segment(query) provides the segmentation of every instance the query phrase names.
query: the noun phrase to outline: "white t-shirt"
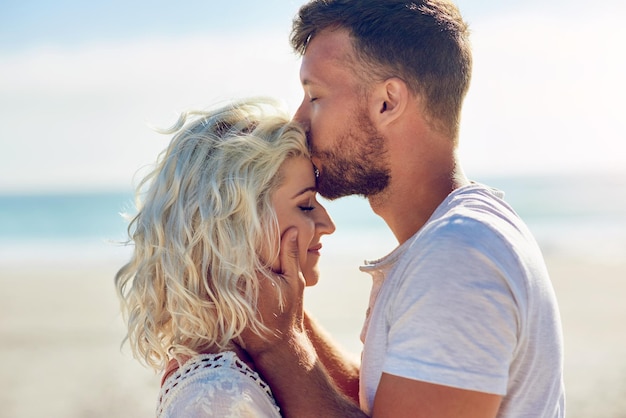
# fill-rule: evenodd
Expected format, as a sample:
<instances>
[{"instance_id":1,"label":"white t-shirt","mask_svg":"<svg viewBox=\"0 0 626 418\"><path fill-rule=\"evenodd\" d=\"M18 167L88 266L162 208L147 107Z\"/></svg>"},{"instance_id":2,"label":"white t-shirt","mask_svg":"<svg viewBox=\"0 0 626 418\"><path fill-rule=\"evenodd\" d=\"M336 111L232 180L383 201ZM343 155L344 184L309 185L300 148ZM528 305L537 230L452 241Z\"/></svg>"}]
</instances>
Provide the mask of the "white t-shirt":
<instances>
[{"instance_id":1,"label":"white t-shirt","mask_svg":"<svg viewBox=\"0 0 626 418\"><path fill-rule=\"evenodd\" d=\"M225 418L229 417L262 418L281 418L280 413L268 385L262 380L260 376L239 359L233 351L216 354L201 354L190 359L166 379L160 393L157 411L157 418Z\"/></svg>"},{"instance_id":2,"label":"white t-shirt","mask_svg":"<svg viewBox=\"0 0 626 418\"><path fill-rule=\"evenodd\" d=\"M378 383L383 372L401 377L464 389L503 395L498 417L563 417L565 412L563 378L563 349L561 325L556 299L540 250L524 223L502 199L501 193L476 183L454 191L439 206L425 225L411 238L386 257L360 268L373 276L374 281L368 314L362 335L364 346L361 369L360 407L371 414Z\"/></svg>"}]
</instances>

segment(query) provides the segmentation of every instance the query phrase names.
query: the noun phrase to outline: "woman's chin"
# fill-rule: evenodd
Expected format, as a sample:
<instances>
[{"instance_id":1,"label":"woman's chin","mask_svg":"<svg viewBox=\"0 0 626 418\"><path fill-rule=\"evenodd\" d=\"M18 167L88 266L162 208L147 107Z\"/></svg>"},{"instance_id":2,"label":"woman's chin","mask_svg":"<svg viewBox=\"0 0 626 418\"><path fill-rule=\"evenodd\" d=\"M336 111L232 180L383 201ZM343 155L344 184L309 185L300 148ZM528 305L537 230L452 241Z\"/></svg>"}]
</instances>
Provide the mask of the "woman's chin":
<instances>
[{"instance_id":1,"label":"woman's chin","mask_svg":"<svg viewBox=\"0 0 626 418\"><path fill-rule=\"evenodd\" d=\"M305 281L305 284L307 287L314 286L318 283L319 279L319 273L316 271L312 271L310 272L303 272L304 277Z\"/></svg>"}]
</instances>

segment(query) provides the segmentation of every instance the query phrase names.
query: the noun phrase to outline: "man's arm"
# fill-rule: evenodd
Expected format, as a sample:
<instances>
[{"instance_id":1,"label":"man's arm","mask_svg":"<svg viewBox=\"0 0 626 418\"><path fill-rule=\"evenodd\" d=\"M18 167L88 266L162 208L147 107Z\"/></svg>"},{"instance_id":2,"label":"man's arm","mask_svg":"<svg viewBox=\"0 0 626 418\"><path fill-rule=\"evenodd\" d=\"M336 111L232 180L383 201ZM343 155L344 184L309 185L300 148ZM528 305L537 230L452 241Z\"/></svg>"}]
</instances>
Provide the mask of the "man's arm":
<instances>
[{"instance_id":1,"label":"man's arm","mask_svg":"<svg viewBox=\"0 0 626 418\"><path fill-rule=\"evenodd\" d=\"M359 404L359 363L348 355L334 343L331 337L305 311L304 318L304 325L310 340L311 341L320 360L329 374L336 386L357 405Z\"/></svg>"},{"instance_id":2,"label":"man's arm","mask_svg":"<svg viewBox=\"0 0 626 418\"><path fill-rule=\"evenodd\" d=\"M281 414L286 418L329 417L366 417L352 399L341 392L345 389L341 376L353 374L355 370L348 366L343 366L343 371L334 374L343 389L339 389L323 364L310 337L316 342L330 368L343 363L342 357L330 353L337 353L322 335L319 328L310 319L304 320L303 297L305 282L299 267L297 245L297 231L293 228L286 231L281 240L281 280L277 281L284 299L281 307L274 284L268 280L261 280L258 303L258 310L264 324L273 332L264 339L256 337L253 333L247 331L243 337L242 345L252 358L256 369L269 385L281 409Z\"/></svg>"},{"instance_id":3,"label":"man's arm","mask_svg":"<svg viewBox=\"0 0 626 418\"><path fill-rule=\"evenodd\" d=\"M264 378L270 386L281 409L281 414L288 418L317 418L322 417L361 418L366 416L352 400L342 393L333 381L319 359L306 333L295 333L282 343L274 344L271 349L265 351L259 355L253 356L257 370Z\"/></svg>"},{"instance_id":4,"label":"man's arm","mask_svg":"<svg viewBox=\"0 0 626 418\"><path fill-rule=\"evenodd\" d=\"M415 418L491 418L496 417L501 401L501 396L492 394L461 389L414 380L383 373L375 396L372 417Z\"/></svg>"},{"instance_id":5,"label":"man's arm","mask_svg":"<svg viewBox=\"0 0 626 418\"><path fill-rule=\"evenodd\" d=\"M285 418L295 417L299 418L316 417L335 418L368 417L337 386L324 366L307 332L306 322L302 304L304 280L299 270L295 230L288 230L283 237L281 248L283 279L280 284L285 300L284 307L280 309L275 290L267 281L262 282L259 299L259 310L266 326L274 331L268 340L259 340L250 335L244 336L244 346L253 359L256 369L270 386ZM495 417L501 401L500 396L448 387L404 378L383 373L375 398L372 417L378 418L389 417L397 418L408 417L441 417L486 418ZM313 331L313 339L322 334ZM326 359L330 366L334 363Z\"/></svg>"}]
</instances>

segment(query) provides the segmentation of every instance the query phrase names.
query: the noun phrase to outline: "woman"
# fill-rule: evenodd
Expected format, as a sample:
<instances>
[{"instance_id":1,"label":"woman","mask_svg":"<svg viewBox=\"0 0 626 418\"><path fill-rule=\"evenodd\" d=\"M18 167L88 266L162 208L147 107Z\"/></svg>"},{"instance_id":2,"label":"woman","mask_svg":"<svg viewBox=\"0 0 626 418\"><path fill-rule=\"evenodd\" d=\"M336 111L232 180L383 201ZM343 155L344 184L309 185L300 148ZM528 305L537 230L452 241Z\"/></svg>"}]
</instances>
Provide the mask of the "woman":
<instances>
[{"instance_id":1,"label":"woman","mask_svg":"<svg viewBox=\"0 0 626 418\"><path fill-rule=\"evenodd\" d=\"M129 234L135 248L130 262L121 268L114 279L128 326L128 340L136 358L158 371L165 371L158 406L158 417L201 417L246 416L279 417L280 413L269 388L254 370L254 366L240 345L240 335L248 329L261 336L266 330L255 312L260 280L275 280L280 269L279 253L281 237L287 229L296 227L300 266L307 285L314 285L318 279L317 265L322 235L334 232L334 224L316 198L316 181L303 130L269 100L246 100L213 111L185 113L168 133L176 133L169 147L161 154L156 167L140 184L138 190L138 214L130 221Z\"/></svg>"}]
</instances>

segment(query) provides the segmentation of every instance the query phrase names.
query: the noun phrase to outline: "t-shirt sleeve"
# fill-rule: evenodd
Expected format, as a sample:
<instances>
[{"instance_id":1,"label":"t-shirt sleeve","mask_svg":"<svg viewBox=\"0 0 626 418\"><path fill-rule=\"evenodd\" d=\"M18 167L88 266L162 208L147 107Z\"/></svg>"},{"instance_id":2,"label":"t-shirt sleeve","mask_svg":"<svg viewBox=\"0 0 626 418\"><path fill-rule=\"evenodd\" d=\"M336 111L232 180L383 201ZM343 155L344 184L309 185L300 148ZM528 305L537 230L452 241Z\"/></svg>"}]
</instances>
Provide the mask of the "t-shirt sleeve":
<instances>
[{"instance_id":1,"label":"t-shirt sleeve","mask_svg":"<svg viewBox=\"0 0 626 418\"><path fill-rule=\"evenodd\" d=\"M403 265L398 266L401 279L386 313L389 326L388 347L383 368L386 373L426 382L502 395L506 394L509 369L519 334L520 318L517 302L508 276L515 263L507 252L512 254L494 233L477 224L458 221L445 225L429 240L423 240L414 257Z\"/></svg>"}]
</instances>

